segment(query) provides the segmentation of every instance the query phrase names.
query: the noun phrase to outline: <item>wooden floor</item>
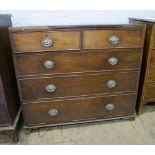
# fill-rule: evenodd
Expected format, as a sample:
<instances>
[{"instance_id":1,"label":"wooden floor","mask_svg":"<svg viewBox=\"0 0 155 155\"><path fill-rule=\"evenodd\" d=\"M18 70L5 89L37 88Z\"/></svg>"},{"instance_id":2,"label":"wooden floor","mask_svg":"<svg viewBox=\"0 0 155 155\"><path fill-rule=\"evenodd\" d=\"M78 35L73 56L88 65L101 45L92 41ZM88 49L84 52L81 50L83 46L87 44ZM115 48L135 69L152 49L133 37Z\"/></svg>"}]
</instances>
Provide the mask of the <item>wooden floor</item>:
<instances>
[{"instance_id":1,"label":"wooden floor","mask_svg":"<svg viewBox=\"0 0 155 155\"><path fill-rule=\"evenodd\" d=\"M135 121L122 120L117 121L94 123L75 125L48 128L44 128L32 131L32 133L25 135L24 129L22 128L19 135L19 141L17 144L21 145L22 144L26 145L27 144L53 144L51 145L57 144L61 145L66 144L155 144L155 105L153 106L146 106L144 114L140 115L141 116L136 117ZM0 144L13 144L11 140L6 136L1 134L0 137Z\"/></svg>"}]
</instances>

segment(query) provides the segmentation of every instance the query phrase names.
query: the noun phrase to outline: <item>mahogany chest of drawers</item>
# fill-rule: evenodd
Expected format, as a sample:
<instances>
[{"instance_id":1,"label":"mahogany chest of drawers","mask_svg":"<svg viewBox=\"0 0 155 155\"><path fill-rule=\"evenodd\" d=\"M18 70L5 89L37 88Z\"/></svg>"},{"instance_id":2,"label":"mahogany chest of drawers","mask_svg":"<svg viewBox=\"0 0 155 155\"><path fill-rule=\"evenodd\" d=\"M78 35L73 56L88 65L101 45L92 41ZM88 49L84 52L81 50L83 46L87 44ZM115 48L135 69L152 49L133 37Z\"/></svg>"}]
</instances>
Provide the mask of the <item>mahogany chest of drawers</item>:
<instances>
[{"instance_id":1,"label":"mahogany chest of drawers","mask_svg":"<svg viewBox=\"0 0 155 155\"><path fill-rule=\"evenodd\" d=\"M50 26L46 27L28 27L10 28L10 35L12 44L14 64L16 69L16 73L24 117L25 123L25 128L36 128L46 126L51 126L69 124L89 122L125 118L123 119L134 118L135 106L137 95L137 89L139 81L139 75L141 66L141 62L145 29L145 25L111 25L89 26L58 26L54 27Z\"/></svg>"},{"instance_id":2,"label":"mahogany chest of drawers","mask_svg":"<svg viewBox=\"0 0 155 155\"><path fill-rule=\"evenodd\" d=\"M18 94L16 81L13 64L12 56L11 51L11 47L9 37L8 27L11 26L11 15L6 15L2 14L4 15L0 15L0 133L4 133L8 135L15 142L17 142L18 138L18 132L17 134L19 115L20 117L19 99Z\"/></svg>"},{"instance_id":3,"label":"mahogany chest of drawers","mask_svg":"<svg viewBox=\"0 0 155 155\"><path fill-rule=\"evenodd\" d=\"M147 19L131 18L130 21L131 23L140 24L145 24L146 26L146 35L144 45L144 52L142 64L142 70L141 74L139 91L137 107L137 111L140 115L143 112L144 108L145 105L151 102L155 102L155 20Z\"/></svg>"}]
</instances>

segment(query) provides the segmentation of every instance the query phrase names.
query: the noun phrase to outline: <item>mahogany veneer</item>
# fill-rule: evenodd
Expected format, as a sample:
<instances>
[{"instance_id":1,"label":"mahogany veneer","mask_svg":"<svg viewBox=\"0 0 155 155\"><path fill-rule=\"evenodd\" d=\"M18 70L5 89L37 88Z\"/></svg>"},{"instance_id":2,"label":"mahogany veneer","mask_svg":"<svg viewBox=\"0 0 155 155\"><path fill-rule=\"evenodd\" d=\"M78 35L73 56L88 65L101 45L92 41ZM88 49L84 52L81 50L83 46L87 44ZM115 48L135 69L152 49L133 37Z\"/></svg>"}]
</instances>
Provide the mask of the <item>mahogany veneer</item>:
<instances>
[{"instance_id":1,"label":"mahogany veneer","mask_svg":"<svg viewBox=\"0 0 155 155\"><path fill-rule=\"evenodd\" d=\"M25 123L25 128L31 129L40 127L79 123L116 119L126 119L135 117L135 107L137 95L137 90L139 82L139 75L141 67L141 62L143 51L143 45L145 30L145 25L107 25L73 26L65 26L29 27L10 28L10 33L13 51L13 56L20 95L20 99L22 104Z\"/></svg>"}]
</instances>

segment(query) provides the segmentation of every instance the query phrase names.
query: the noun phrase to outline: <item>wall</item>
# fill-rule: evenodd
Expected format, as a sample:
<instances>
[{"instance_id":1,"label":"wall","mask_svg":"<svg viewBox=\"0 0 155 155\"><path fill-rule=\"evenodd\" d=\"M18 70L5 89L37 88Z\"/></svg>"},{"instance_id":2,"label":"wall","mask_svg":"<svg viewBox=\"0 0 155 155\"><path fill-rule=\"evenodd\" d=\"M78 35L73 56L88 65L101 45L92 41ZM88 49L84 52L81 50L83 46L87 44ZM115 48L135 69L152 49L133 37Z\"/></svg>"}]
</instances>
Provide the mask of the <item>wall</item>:
<instances>
[{"instance_id":1,"label":"wall","mask_svg":"<svg viewBox=\"0 0 155 155\"><path fill-rule=\"evenodd\" d=\"M131 11L132 10L117 11L111 10L113 11L108 11L104 10L106 11L0 11L1 14L8 14L8 13L12 14L12 18L13 26L32 26L39 25L37 26L44 25L75 25L80 24L78 25L87 24L123 24L128 23L128 18L131 17L147 17L155 18L155 10L143 11L142 9L141 11L137 10Z\"/></svg>"}]
</instances>

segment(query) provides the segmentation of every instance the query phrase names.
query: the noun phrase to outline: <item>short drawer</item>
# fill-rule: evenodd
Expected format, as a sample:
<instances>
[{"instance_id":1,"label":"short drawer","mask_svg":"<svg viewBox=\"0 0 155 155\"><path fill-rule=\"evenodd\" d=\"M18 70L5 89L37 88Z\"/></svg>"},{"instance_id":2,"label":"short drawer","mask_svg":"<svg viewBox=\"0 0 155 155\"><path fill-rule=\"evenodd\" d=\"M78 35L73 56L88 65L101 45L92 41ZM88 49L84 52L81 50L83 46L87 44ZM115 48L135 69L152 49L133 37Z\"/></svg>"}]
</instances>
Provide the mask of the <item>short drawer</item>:
<instances>
[{"instance_id":1,"label":"short drawer","mask_svg":"<svg viewBox=\"0 0 155 155\"><path fill-rule=\"evenodd\" d=\"M149 66L148 71L148 81L155 81L155 66Z\"/></svg>"},{"instance_id":2,"label":"short drawer","mask_svg":"<svg viewBox=\"0 0 155 155\"><path fill-rule=\"evenodd\" d=\"M155 83L149 83L151 84L147 84L145 88L145 94L144 99L147 100L155 99Z\"/></svg>"},{"instance_id":3,"label":"short drawer","mask_svg":"<svg viewBox=\"0 0 155 155\"><path fill-rule=\"evenodd\" d=\"M141 54L141 52L137 51L119 51L115 52L109 51L111 52L106 52L100 51L102 52L98 52L92 51L94 52L86 52L78 53L80 52L70 53L60 53L62 52L57 53L43 54L20 54L16 55L17 66L18 70L19 76L31 75L46 74L69 73L78 72L87 72L91 71L108 70L112 70L131 69L140 68Z\"/></svg>"},{"instance_id":4,"label":"short drawer","mask_svg":"<svg viewBox=\"0 0 155 155\"><path fill-rule=\"evenodd\" d=\"M130 95L111 96L105 97L92 97L86 98L74 99L59 101L48 102L32 103L24 104L23 107L25 120L25 124L28 125L37 125L54 124L58 124L72 122L78 122L82 121L99 119L114 118L133 115L135 107L136 95L132 94L128 94Z\"/></svg>"},{"instance_id":5,"label":"short drawer","mask_svg":"<svg viewBox=\"0 0 155 155\"><path fill-rule=\"evenodd\" d=\"M22 33L13 33L12 35L12 39L14 48L14 52L31 52L46 51L65 50L69 49L76 50L80 49L80 32L64 32L53 31L51 32L40 32Z\"/></svg>"},{"instance_id":6,"label":"short drawer","mask_svg":"<svg viewBox=\"0 0 155 155\"><path fill-rule=\"evenodd\" d=\"M23 100L32 100L49 98L64 97L70 97L84 95L99 94L108 93L123 92L127 92L132 91L132 92L136 91L138 72L127 72L123 73L117 72L113 72L115 73L97 73L89 74L77 75L63 76L47 77L35 79L22 79L18 82L20 82L21 91Z\"/></svg>"},{"instance_id":7,"label":"short drawer","mask_svg":"<svg viewBox=\"0 0 155 155\"><path fill-rule=\"evenodd\" d=\"M142 47L143 39L142 34L143 36L143 32L140 30L133 30L129 29L121 30L117 30L113 29L115 30L87 30L83 32L83 48L86 49L95 49L112 48L137 48Z\"/></svg>"}]
</instances>

